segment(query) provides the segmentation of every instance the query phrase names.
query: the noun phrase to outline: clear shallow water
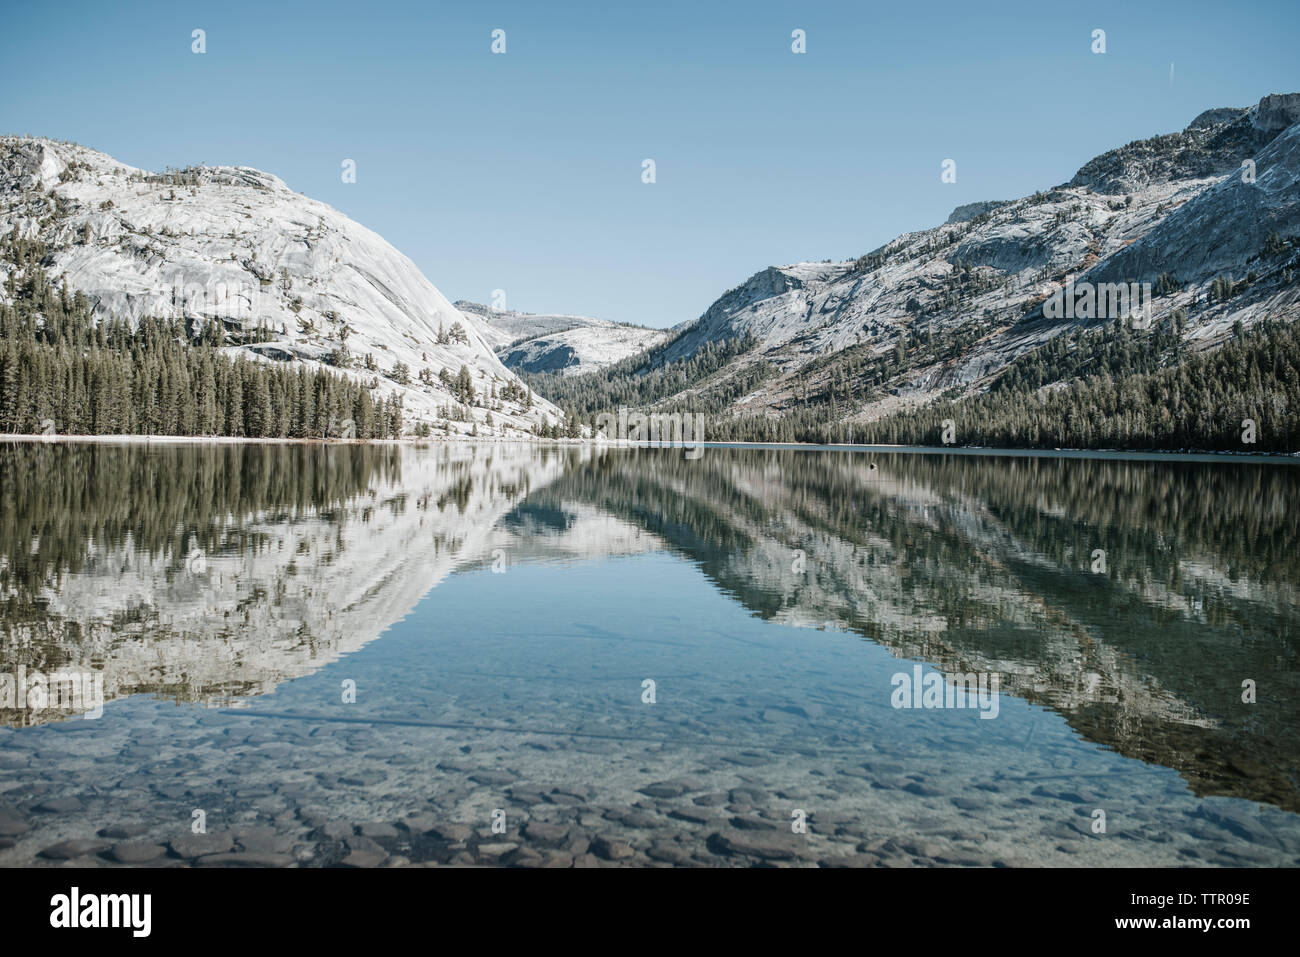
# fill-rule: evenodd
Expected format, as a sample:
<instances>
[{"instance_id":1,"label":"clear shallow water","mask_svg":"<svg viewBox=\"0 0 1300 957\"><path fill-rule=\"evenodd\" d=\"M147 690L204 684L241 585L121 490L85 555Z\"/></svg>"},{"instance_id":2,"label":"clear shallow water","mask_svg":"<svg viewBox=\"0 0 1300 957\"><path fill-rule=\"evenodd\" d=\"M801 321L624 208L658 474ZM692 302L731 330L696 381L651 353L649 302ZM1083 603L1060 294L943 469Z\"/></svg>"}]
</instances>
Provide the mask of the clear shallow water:
<instances>
[{"instance_id":1,"label":"clear shallow water","mask_svg":"<svg viewBox=\"0 0 1300 957\"><path fill-rule=\"evenodd\" d=\"M66 668L99 675L107 699L101 718L9 707L0 737L0 864L380 863L954 865L1295 864L1300 857L1296 635L1296 472L1293 466L919 456L905 454L708 449L698 462L668 450L559 451L522 446L390 448L1 446L1 673ZM970 709L894 708L895 674L998 675L995 718ZM1242 704L1242 680L1256 681L1258 701ZM191 833L195 810L204 813L207 834Z\"/></svg>"}]
</instances>

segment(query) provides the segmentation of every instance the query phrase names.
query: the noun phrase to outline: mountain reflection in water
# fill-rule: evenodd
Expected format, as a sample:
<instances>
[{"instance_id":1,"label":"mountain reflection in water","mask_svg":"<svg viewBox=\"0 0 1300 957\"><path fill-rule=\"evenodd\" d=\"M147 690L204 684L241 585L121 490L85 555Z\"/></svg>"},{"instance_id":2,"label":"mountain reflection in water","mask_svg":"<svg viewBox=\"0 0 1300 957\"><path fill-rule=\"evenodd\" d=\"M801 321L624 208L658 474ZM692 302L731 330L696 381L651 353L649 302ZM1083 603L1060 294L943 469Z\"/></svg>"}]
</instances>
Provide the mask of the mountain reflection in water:
<instances>
[{"instance_id":1,"label":"mountain reflection in water","mask_svg":"<svg viewBox=\"0 0 1300 957\"><path fill-rule=\"evenodd\" d=\"M401 446L2 444L0 448L0 673L10 678L0 689L0 811L24 820L18 763L4 763L26 737L81 719L76 708L34 708L4 695L19 674L92 673L102 685L107 726L122 700L141 695L200 709L244 708L361 650L435 598L448 576L528 566L552 568L576 615L590 600L576 582L581 565L656 554L685 563L722 595L767 625L837 630L838 654L851 654L855 635L896 657L898 673L921 661L946 674L996 674L1002 694L1058 714L1081 739L1146 764L1175 770L1194 795L1232 797L1297 813L1300 679L1295 640L1300 578L1295 466L1236 461L1206 463L710 448L697 460L674 450L555 448L517 444ZM579 727L553 708L531 714L526 699L508 720L561 737ZM388 716L433 726L474 723L447 711ZM611 638L645 638L634 621L605 622ZM795 656L805 631L771 632ZM8 837L12 864L29 823ZM888 708L890 687L863 689ZM817 710L796 700L783 707L805 717ZM882 709L885 730L908 714ZM1258 700L1243 703L1243 682L1253 682ZM749 732L747 746L763 748L764 734ZM711 840L714 854L729 851L726 837ZM672 593L649 600L671 607Z\"/></svg>"}]
</instances>

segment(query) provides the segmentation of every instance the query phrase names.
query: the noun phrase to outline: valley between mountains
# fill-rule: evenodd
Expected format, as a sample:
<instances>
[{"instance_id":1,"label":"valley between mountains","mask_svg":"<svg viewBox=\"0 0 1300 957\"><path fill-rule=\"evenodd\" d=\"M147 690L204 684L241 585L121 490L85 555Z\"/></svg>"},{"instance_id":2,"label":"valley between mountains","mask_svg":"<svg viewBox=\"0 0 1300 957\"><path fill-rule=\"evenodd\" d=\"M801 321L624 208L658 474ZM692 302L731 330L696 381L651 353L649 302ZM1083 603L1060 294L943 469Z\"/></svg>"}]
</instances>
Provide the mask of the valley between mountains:
<instances>
[{"instance_id":1,"label":"valley between mountains","mask_svg":"<svg viewBox=\"0 0 1300 957\"><path fill-rule=\"evenodd\" d=\"M22 137L0 138L0 430L7 432L173 434L303 438L437 436L592 438L600 415L619 408L705 415L707 439L1292 452L1300 448L1300 344L1292 322L1300 311L1300 94L1271 94L1249 107L1207 109L1184 129L1104 151L1059 186L1022 197L962 205L942 224L908 233L853 259L768 266L723 294L700 316L660 330L578 315L531 314L446 298L412 262L375 233L263 171L225 166L142 172L80 145ZM179 407L196 396L212 414Z\"/></svg>"}]
</instances>

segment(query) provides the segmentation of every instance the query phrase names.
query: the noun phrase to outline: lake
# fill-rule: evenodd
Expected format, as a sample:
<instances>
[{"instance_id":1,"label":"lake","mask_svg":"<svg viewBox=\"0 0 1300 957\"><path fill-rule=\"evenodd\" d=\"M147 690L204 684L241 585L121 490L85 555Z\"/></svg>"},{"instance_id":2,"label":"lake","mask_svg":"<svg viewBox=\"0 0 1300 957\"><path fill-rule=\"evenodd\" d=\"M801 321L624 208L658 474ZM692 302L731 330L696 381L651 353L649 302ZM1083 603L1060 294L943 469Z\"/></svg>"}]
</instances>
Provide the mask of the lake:
<instances>
[{"instance_id":1,"label":"lake","mask_svg":"<svg viewBox=\"0 0 1300 957\"><path fill-rule=\"evenodd\" d=\"M1300 533L1298 467L1291 463L709 447L695 450L487 445L98 444L0 442L0 866L502 864L520 866L957 866L1294 865L1300 862Z\"/></svg>"}]
</instances>

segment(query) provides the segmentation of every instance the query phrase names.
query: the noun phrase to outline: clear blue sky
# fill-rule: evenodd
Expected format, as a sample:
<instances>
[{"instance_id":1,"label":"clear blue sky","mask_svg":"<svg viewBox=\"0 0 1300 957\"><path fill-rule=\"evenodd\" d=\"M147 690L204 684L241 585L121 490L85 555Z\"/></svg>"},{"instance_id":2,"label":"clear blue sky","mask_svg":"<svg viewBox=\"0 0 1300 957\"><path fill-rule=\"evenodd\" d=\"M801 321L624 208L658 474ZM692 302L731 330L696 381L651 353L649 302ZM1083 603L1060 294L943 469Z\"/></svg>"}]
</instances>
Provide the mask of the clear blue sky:
<instances>
[{"instance_id":1,"label":"clear blue sky","mask_svg":"<svg viewBox=\"0 0 1300 957\"><path fill-rule=\"evenodd\" d=\"M261 167L377 231L412 259L448 297L488 301L494 288L505 289L509 308L590 314L660 326L695 318L721 293L769 264L860 255L906 231L938 224L958 203L1017 196L1062 183L1089 157L1137 138L1181 128L1205 107L1249 105L1265 93L1300 91L1300 2L973 3L966 0L914 2L490 2L132 3L6 3L0 40L0 131L75 140L145 169L205 162ZM507 54L489 52L494 28L506 29ZM791 30L806 30L807 54L791 53ZM207 53L191 54L191 31L206 30ZM356 160L357 184L341 183L340 163ZM945 158L957 160L957 183L939 181ZM1089 51L1094 28L1106 30L1107 53ZM640 182L644 158L657 161L657 183Z\"/></svg>"}]
</instances>

